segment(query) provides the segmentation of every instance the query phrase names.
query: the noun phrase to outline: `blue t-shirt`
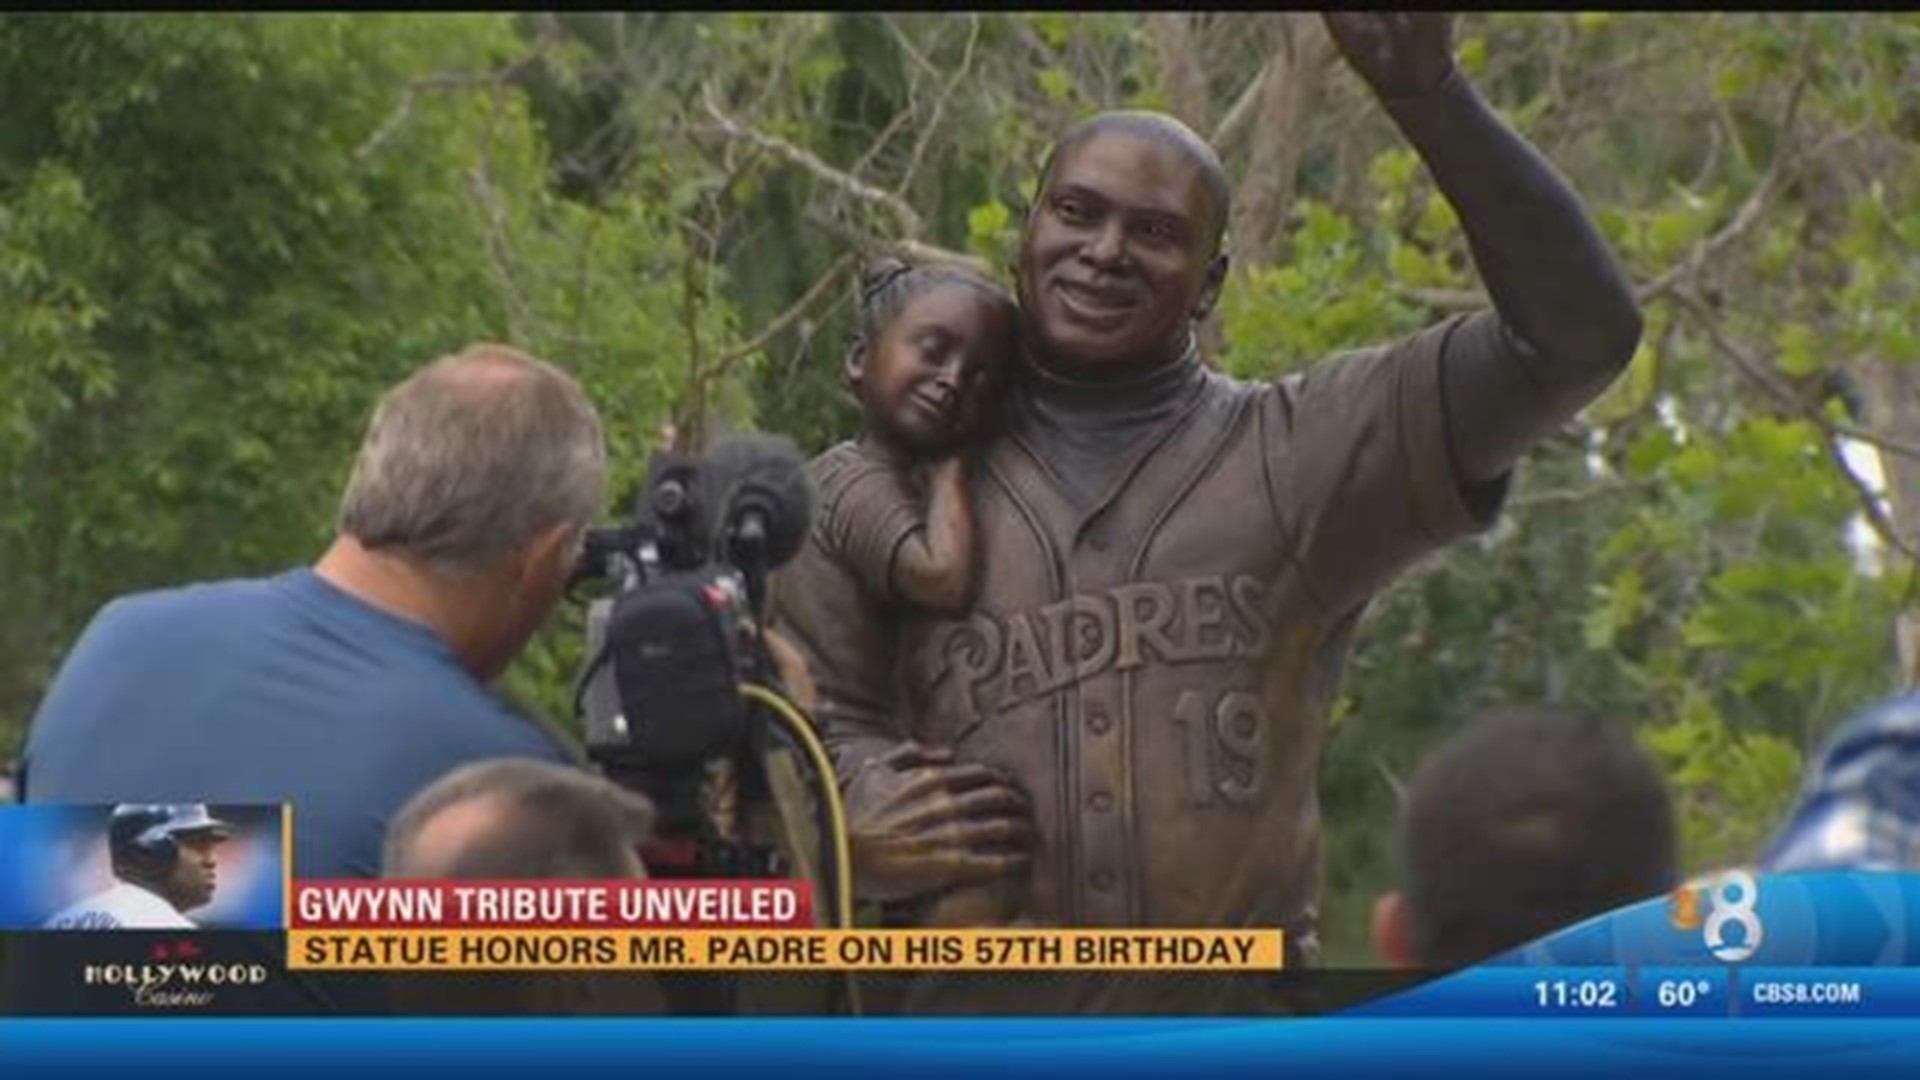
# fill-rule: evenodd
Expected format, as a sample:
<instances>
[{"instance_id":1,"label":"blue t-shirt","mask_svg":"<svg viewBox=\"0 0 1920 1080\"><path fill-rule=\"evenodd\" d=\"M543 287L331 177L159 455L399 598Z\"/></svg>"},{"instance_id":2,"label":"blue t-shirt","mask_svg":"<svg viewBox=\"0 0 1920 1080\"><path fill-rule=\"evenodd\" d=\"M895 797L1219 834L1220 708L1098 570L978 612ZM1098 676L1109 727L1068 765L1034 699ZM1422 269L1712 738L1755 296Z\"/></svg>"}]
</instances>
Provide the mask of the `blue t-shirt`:
<instances>
[{"instance_id":1,"label":"blue t-shirt","mask_svg":"<svg viewBox=\"0 0 1920 1080\"><path fill-rule=\"evenodd\" d=\"M31 725L23 766L23 801L38 803L188 802L293 804L296 875L304 877L377 877L386 824L410 796L459 765L509 755L569 763L569 757L545 730L517 715L461 667L444 641L428 627L373 607L334 586L308 568L267 579L218 582L128 596L103 607L64 662Z\"/></svg>"}]
</instances>

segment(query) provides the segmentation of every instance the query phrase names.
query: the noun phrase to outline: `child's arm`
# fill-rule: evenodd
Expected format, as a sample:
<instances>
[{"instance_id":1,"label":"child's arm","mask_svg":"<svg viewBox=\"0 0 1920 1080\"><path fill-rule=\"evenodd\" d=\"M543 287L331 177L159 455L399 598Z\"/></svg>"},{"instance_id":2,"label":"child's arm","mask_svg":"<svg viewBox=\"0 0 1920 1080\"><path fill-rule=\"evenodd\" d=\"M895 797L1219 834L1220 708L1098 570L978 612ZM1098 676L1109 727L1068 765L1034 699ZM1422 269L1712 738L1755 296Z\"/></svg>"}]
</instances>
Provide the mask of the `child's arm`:
<instances>
[{"instance_id":1,"label":"child's arm","mask_svg":"<svg viewBox=\"0 0 1920 1080\"><path fill-rule=\"evenodd\" d=\"M895 593L915 605L950 615L962 611L971 593L974 533L964 452L939 462L930 467L928 509L925 524L908 535L896 549L891 566L891 580Z\"/></svg>"}]
</instances>

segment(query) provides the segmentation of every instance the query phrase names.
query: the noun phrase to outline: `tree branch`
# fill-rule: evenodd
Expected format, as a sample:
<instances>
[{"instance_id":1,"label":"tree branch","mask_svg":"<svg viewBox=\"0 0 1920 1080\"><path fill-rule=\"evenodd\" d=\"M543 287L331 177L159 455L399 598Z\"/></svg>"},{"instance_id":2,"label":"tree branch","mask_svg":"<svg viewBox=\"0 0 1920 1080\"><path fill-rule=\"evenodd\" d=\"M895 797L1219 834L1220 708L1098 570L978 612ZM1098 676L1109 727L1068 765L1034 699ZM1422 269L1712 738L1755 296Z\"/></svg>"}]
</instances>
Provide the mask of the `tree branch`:
<instances>
[{"instance_id":1,"label":"tree branch","mask_svg":"<svg viewBox=\"0 0 1920 1080\"><path fill-rule=\"evenodd\" d=\"M411 117L416 101L423 93L491 84L496 81L496 75L446 74L433 74L413 80L403 89L401 98L386 120L352 154L357 161L366 159L383 147Z\"/></svg>"},{"instance_id":2,"label":"tree branch","mask_svg":"<svg viewBox=\"0 0 1920 1080\"><path fill-rule=\"evenodd\" d=\"M1883 493L1876 492L1850 468L1836 437L1830 433L1822 440L1830 459L1857 497L1864 516L1875 533L1887 546L1903 555L1915 566L1920 566L1920 552L1902 538L1882 503Z\"/></svg>"},{"instance_id":3,"label":"tree branch","mask_svg":"<svg viewBox=\"0 0 1920 1080\"><path fill-rule=\"evenodd\" d=\"M1248 82L1213 132L1209 140L1216 152L1223 157L1229 153L1232 146L1245 136L1259 100L1264 82L1271 70L1271 59L1265 62Z\"/></svg>"},{"instance_id":4,"label":"tree branch","mask_svg":"<svg viewBox=\"0 0 1920 1080\"><path fill-rule=\"evenodd\" d=\"M1713 346L1734 363L1739 371L1784 406L1832 436L1844 436L1905 457L1920 459L1920 445L1895 438L1846 421L1833 419L1782 382L1769 364L1752 354L1725 334L1706 305L1687 293L1675 289L1668 297L1693 316L1704 330Z\"/></svg>"},{"instance_id":5,"label":"tree branch","mask_svg":"<svg viewBox=\"0 0 1920 1080\"><path fill-rule=\"evenodd\" d=\"M1744 235L1757 221L1784 184L1790 166L1802 157L1793 146L1792 138L1805 86L1804 77L1792 86L1779 126L1778 149L1761 181L1743 202L1726 226L1694 246L1685 258L1651 281L1638 287L1635 293L1640 303L1645 304L1668 293L1682 280L1698 273L1709 260Z\"/></svg>"},{"instance_id":6,"label":"tree branch","mask_svg":"<svg viewBox=\"0 0 1920 1080\"><path fill-rule=\"evenodd\" d=\"M1247 170L1233 194L1229 241L1235 264L1247 269L1269 258L1295 197L1306 126L1321 97L1325 71L1335 49L1318 16L1271 12L1261 17L1271 50L1251 132Z\"/></svg>"},{"instance_id":7,"label":"tree branch","mask_svg":"<svg viewBox=\"0 0 1920 1080\"><path fill-rule=\"evenodd\" d=\"M427 93L475 87L500 87L545 58L546 48L553 42L556 31L544 27L541 36L523 57L495 71L482 73L435 73L412 80L403 88L401 98L387 118L353 153L355 160L365 160L381 149L408 121L419 98Z\"/></svg>"},{"instance_id":8,"label":"tree branch","mask_svg":"<svg viewBox=\"0 0 1920 1080\"><path fill-rule=\"evenodd\" d=\"M706 110L719 128L728 138L754 146L804 170L833 187L863 202L882 207L895 217L906 237L916 237L924 230L920 216L898 195L873 186L825 162L811 152L782 139L745 126L725 114L713 100L711 87L703 88L702 99Z\"/></svg>"},{"instance_id":9,"label":"tree branch","mask_svg":"<svg viewBox=\"0 0 1920 1080\"><path fill-rule=\"evenodd\" d=\"M486 245L490 266L508 304L512 324L509 329L513 339L523 340L535 321L532 306L515 277L512 265L517 262L512 245L506 208L487 176L487 164L483 161L475 164L469 173L469 186L481 203L487 219L488 229Z\"/></svg>"},{"instance_id":10,"label":"tree branch","mask_svg":"<svg viewBox=\"0 0 1920 1080\"><path fill-rule=\"evenodd\" d=\"M1190 14L1182 11L1157 11L1146 15L1146 28L1159 59L1163 82L1173 115L1195 130L1205 130L1210 122L1209 82L1204 64L1195 44Z\"/></svg>"},{"instance_id":11,"label":"tree branch","mask_svg":"<svg viewBox=\"0 0 1920 1080\"><path fill-rule=\"evenodd\" d=\"M971 69L980 30L980 16L973 12L969 17L969 32L960 62L935 99L932 114L917 139L906 169L898 183L903 190L909 186L921 163L933 136L943 122L949 101Z\"/></svg>"},{"instance_id":12,"label":"tree branch","mask_svg":"<svg viewBox=\"0 0 1920 1080\"><path fill-rule=\"evenodd\" d=\"M1705 269L1708 263L1749 232L1785 185L1792 166L1823 152L1843 135L1831 136L1804 150L1795 147L1791 141L1805 87L1804 79L1793 86L1779 122L1781 146L1763 177L1723 228L1693 245L1685 255L1655 277L1635 287L1636 300L1643 305L1672 294L1682 282L1688 281ZM1490 305L1484 293L1476 289L1434 289L1394 287L1397 294L1440 312L1455 313L1479 310Z\"/></svg>"},{"instance_id":13,"label":"tree branch","mask_svg":"<svg viewBox=\"0 0 1920 1080\"><path fill-rule=\"evenodd\" d=\"M886 26L895 42L910 59L930 77L938 77L939 71L913 43L908 35L898 24L894 15L883 15L880 21Z\"/></svg>"},{"instance_id":14,"label":"tree branch","mask_svg":"<svg viewBox=\"0 0 1920 1080\"><path fill-rule=\"evenodd\" d=\"M813 209L808 209L802 213L805 220L865 255L888 254L911 263L944 263L957 265L990 278L993 270L984 259L914 239L885 239L859 230Z\"/></svg>"},{"instance_id":15,"label":"tree branch","mask_svg":"<svg viewBox=\"0 0 1920 1080\"><path fill-rule=\"evenodd\" d=\"M1651 479L1636 480L1621 480L1597 484L1586 488L1554 489L1515 495L1509 502L1510 509L1519 509L1536 506L1576 504L1615 494L1627 494L1649 490L1660 486L1658 481Z\"/></svg>"},{"instance_id":16,"label":"tree branch","mask_svg":"<svg viewBox=\"0 0 1920 1080\"><path fill-rule=\"evenodd\" d=\"M852 254L842 254L794 304L772 320L754 337L721 353L707 369L706 378L717 377L733 364L761 350L776 337L815 308L822 299L830 295L830 289L854 266L855 258Z\"/></svg>"}]
</instances>

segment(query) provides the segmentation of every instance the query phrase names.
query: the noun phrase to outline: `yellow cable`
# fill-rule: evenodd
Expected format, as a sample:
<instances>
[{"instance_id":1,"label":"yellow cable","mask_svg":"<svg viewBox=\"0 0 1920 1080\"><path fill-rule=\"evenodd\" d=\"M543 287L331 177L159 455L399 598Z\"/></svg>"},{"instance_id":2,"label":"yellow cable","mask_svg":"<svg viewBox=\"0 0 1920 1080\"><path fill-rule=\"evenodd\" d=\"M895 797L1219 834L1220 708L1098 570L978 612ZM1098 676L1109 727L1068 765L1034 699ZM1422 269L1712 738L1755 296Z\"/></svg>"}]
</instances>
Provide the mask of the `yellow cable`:
<instances>
[{"instance_id":1,"label":"yellow cable","mask_svg":"<svg viewBox=\"0 0 1920 1080\"><path fill-rule=\"evenodd\" d=\"M820 779L820 789L827 808L835 858L834 921L844 930L854 929L850 849L845 811L838 787L837 774L809 719L787 698L763 686L755 684L741 684L740 691L748 699L767 706L782 723L807 755ZM848 972L847 983L850 1005L856 1016L861 1010L854 974Z\"/></svg>"}]
</instances>

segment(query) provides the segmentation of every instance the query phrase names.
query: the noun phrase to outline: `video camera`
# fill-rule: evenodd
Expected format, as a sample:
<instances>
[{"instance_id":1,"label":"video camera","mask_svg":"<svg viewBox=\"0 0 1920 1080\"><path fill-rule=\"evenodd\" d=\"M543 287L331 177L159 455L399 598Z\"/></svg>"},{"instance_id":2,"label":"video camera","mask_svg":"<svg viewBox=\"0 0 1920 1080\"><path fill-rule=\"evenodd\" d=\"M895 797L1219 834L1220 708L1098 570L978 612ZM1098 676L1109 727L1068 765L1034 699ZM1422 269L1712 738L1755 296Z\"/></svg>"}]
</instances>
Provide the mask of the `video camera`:
<instances>
[{"instance_id":1,"label":"video camera","mask_svg":"<svg viewBox=\"0 0 1920 1080\"><path fill-rule=\"evenodd\" d=\"M631 520L589 532L569 593L590 581L611 585L587 610L588 657L575 687L575 709L584 726L588 755L611 780L651 797L657 809L656 839L642 853L649 872L662 878L803 877L814 881L816 904L830 926L853 926L850 851L845 817L831 760L804 713L786 697L763 630L771 571L797 554L810 528L814 495L803 459L790 439L745 434L721 440L704 456L657 454ZM691 974L661 980L674 1011L722 1015L735 1011L740 994L734 978ZM849 972L838 998L850 1012L860 1010L858 988Z\"/></svg>"},{"instance_id":2,"label":"video camera","mask_svg":"<svg viewBox=\"0 0 1920 1080\"><path fill-rule=\"evenodd\" d=\"M658 843L647 852L650 870L665 877L785 876L797 871L778 851L778 827L761 827L771 800L765 764L771 734L766 707L742 694L742 686L778 688L781 683L761 631L770 571L797 553L809 528L814 494L801 456L789 439L743 434L721 440L705 455L657 454L632 519L614 527L590 530L574 583L608 581L611 591L587 607L588 660L576 686L575 709L583 717L588 754L611 778L652 798L659 812Z\"/></svg>"}]
</instances>

